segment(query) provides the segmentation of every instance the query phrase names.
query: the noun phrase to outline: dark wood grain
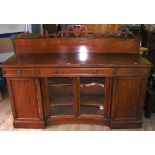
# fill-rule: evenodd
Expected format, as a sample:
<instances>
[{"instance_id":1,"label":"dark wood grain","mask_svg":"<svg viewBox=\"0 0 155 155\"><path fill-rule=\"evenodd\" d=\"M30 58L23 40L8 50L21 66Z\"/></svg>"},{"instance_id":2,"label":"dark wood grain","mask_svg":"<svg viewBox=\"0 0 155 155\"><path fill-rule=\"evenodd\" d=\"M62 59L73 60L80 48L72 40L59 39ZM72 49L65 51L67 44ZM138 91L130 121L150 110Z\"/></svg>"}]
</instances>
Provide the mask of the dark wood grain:
<instances>
[{"instance_id":1,"label":"dark wood grain","mask_svg":"<svg viewBox=\"0 0 155 155\"><path fill-rule=\"evenodd\" d=\"M138 54L140 50L139 47L139 39L130 39L106 38L48 38L44 39L18 39L14 40L14 42L15 50L17 55L22 54L26 54L53 53L76 53L84 49L85 50L90 53L127 53Z\"/></svg>"},{"instance_id":2,"label":"dark wood grain","mask_svg":"<svg viewBox=\"0 0 155 155\"><path fill-rule=\"evenodd\" d=\"M43 126L44 128L42 104L40 90L37 80L36 80L33 78L10 78L12 79L7 79L8 86L10 98L11 100L15 126L18 126L18 124L27 124L28 126L29 122L32 129L34 123L34 128ZM22 125L20 126L25 127L27 126L22 126ZM38 122L38 127L37 125ZM40 125L41 124L43 125Z\"/></svg>"},{"instance_id":3,"label":"dark wood grain","mask_svg":"<svg viewBox=\"0 0 155 155\"><path fill-rule=\"evenodd\" d=\"M111 118L111 114L112 102L113 88L113 77L110 77L106 78L105 95L106 93L105 98L104 104L104 108L105 112L104 110L104 116L107 120Z\"/></svg>"},{"instance_id":4,"label":"dark wood grain","mask_svg":"<svg viewBox=\"0 0 155 155\"><path fill-rule=\"evenodd\" d=\"M136 120L138 124L141 120L142 110L144 105L144 101L146 89L146 78L125 77L124 77L120 77L115 79L114 84L115 85L113 97L112 116L111 114L112 120L112 126L116 128L119 128L119 124L126 124L126 122L132 122L136 123ZM118 124L116 125L113 124Z\"/></svg>"},{"instance_id":5,"label":"dark wood grain","mask_svg":"<svg viewBox=\"0 0 155 155\"><path fill-rule=\"evenodd\" d=\"M66 116L53 117L52 119L48 119L46 123L48 124L46 125L61 124L76 124L74 123L79 124L97 124L109 126L109 122L108 120L103 118L104 117L98 117L94 115L92 116L82 116L78 117Z\"/></svg>"},{"instance_id":6,"label":"dark wood grain","mask_svg":"<svg viewBox=\"0 0 155 155\"><path fill-rule=\"evenodd\" d=\"M73 54L67 53L65 54L26 54L18 56L14 56L9 59L2 65L0 65L4 68L7 67L11 68L16 67L20 68L23 67L29 67L33 69L37 67L42 67L40 68L47 67L68 67L66 68L72 67L70 68L76 67L80 68L87 67L104 67L102 68L109 67L113 67L111 68L120 67L143 67L143 68L147 67L151 67L152 65L148 60L141 56L137 54L113 54L115 53L108 54L102 53L104 54L91 53L86 55L86 60L81 60L82 54L81 55L77 53Z\"/></svg>"},{"instance_id":7,"label":"dark wood grain","mask_svg":"<svg viewBox=\"0 0 155 155\"><path fill-rule=\"evenodd\" d=\"M139 50L139 43L137 39L95 38L52 38L48 39L16 39L16 56L14 56L1 65L4 75L7 79L8 86L14 119L14 127L33 128L43 128L47 125L55 124L74 123L84 123L108 125L112 128L139 128L142 124L141 120L147 81L147 77L149 76L152 65L150 62L138 54ZM104 112L102 115L94 114L80 113L80 77L95 77L103 77L105 80L105 85L103 90L104 96ZM73 111L72 115L51 115L51 108L54 104L49 97L50 90L53 95L56 91L60 93L67 93L69 92L73 94L73 103L68 103L73 105ZM48 78L73 78L73 89L69 89L62 85L56 89L48 89L51 87L48 81ZM83 90L85 95L87 94L91 95L99 90L97 87L91 87L92 91L87 89ZM66 104L63 99L58 106ZM98 105L98 100L94 103L94 105Z\"/></svg>"}]
</instances>

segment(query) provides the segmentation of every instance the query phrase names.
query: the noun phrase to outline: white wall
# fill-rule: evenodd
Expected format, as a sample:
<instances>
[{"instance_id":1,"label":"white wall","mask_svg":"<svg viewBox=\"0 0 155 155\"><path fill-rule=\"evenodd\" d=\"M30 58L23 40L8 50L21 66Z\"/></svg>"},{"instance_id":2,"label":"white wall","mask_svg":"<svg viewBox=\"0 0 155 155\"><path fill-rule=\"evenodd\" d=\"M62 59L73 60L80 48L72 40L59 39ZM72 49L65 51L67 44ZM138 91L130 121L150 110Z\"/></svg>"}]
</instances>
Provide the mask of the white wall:
<instances>
[{"instance_id":1,"label":"white wall","mask_svg":"<svg viewBox=\"0 0 155 155\"><path fill-rule=\"evenodd\" d=\"M17 32L21 32L25 30L25 24L0 24L0 34L9 33Z\"/></svg>"}]
</instances>

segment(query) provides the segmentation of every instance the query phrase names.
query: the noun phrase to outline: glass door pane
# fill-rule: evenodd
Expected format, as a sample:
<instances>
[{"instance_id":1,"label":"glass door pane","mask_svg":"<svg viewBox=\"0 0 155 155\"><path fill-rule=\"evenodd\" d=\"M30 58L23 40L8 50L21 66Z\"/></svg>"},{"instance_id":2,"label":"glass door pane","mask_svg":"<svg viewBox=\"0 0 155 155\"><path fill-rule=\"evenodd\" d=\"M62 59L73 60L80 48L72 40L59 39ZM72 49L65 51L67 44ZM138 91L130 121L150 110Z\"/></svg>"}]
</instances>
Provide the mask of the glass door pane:
<instances>
[{"instance_id":1,"label":"glass door pane","mask_svg":"<svg viewBox=\"0 0 155 155\"><path fill-rule=\"evenodd\" d=\"M48 83L49 101L49 107L51 116L64 115L73 115L73 78L66 77L64 78L48 78Z\"/></svg>"},{"instance_id":2,"label":"glass door pane","mask_svg":"<svg viewBox=\"0 0 155 155\"><path fill-rule=\"evenodd\" d=\"M104 94L105 82L105 78L99 77L84 77L80 78L80 114L88 114L103 115L104 113Z\"/></svg>"}]
</instances>

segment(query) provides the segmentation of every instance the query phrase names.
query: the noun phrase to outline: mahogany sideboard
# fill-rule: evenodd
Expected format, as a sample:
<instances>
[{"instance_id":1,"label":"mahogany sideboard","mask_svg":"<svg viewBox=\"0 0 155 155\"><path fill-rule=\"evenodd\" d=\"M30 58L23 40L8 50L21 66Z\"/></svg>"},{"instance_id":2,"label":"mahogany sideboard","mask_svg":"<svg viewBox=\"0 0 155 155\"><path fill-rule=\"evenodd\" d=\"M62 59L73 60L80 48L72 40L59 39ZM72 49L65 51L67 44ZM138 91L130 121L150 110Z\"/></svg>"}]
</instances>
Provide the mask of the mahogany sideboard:
<instances>
[{"instance_id":1,"label":"mahogany sideboard","mask_svg":"<svg viewBox=\"0 0 155 155\"><path fill-rule=\"evenodd\" d=\"M15 39L15 47L16 55L12 57L2 64L3 74L6 77L12 109L14 119L13 124L15 128L44 128L49 125L58 124L80 123L99 124L109 126L112 128L140 128L142 124L142 115L147 83L147 79L150 73L150 69L153 65L147 60L139 55L139 44L137 39L106 39L100 38L96 39L74 38L47 38L45 39Z\"/></svg>"}]
</instances>

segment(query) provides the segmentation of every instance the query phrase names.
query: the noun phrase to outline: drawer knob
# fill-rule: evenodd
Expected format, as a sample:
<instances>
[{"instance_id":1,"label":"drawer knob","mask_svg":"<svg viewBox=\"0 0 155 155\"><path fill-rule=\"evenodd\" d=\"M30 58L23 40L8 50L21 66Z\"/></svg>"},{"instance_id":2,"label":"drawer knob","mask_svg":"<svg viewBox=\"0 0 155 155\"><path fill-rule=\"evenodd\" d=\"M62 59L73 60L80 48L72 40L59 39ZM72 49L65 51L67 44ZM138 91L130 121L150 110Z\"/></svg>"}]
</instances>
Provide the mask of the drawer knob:
<instances>
[{"instance_id":1,"label":"drawer knob","mask_svg":"<svg viewBox=\"0 0 155 155\"><path fill-rule=\"evenodd\" d=\"M97 74L98 72L99 71L95 70L94 69L93 74Z\"/></svg>"},{"instance_id":2,"label":"drawer knob","mask_svg":"<svg viewBox=\"0 0 155 155\"><path fill-rule=\"evenodd\" d=\"M17 70L16 72L17 74L21 74L21 70Z\"/></svg>"},{"instance_id":3,"label":"drawer knob","mask_svg":"<svg viewBox=\"0 0 155 155\"><path fill-rule=\"evenodd\" d=\"M56 70L57 71L53 71L54 74L58 74L60 72Z\"/></svg>"},{"instance_id":4,"label":"drawer knob","mask_svg":"<svg viewBox=\"0 0 155 155\"><path fill-rule=\"evenodd\" d=\"M130 72L128 73L133 74L135 72L134 69L132 69L128 71Z\"/></svg>"}]
</instances>

